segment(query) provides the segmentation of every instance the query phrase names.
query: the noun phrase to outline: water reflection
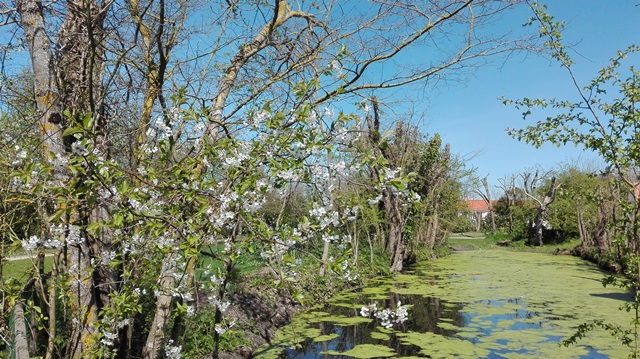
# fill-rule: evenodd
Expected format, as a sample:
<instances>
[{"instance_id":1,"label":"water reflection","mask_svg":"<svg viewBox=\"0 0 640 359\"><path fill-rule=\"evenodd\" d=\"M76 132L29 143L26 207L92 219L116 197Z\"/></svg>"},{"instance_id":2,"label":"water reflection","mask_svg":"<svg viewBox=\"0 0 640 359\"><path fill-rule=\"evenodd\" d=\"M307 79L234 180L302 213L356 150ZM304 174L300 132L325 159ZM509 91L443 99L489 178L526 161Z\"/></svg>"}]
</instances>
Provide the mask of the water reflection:
<instances>
[{"instance_id":1,"label":"water reflection","mask_svg":"<svg viewBox=\"0 0 640 359\"><path fill-rule=\"evenodd\" d=\"M467 340L474 344L478 343L478 336L466 336L463 327L470 326L480 318L484 324L478 328L482 336L490 336L493 330L500 328L500 323L512 320L509 330L520 330L542 327L543 317L536 321L529 321L538 316L538 312L525 309L515 309L511 312L487 315L477 311L466 309L475 307L464 303L451 303L436 297L425 297L414 295L391 295L391 299L380 304L393 308L398 301L412 306L410 319L389 333L381 333L378 326L373 322L350 326L341 326L322 321L316 324L322 336L335 335L335 339L317 343L311 337L299 344L298 348L288 348L279 358L283 359L344 358L344 355L328 354L334 352L342 353L360 344L368 344L383 345L393 349L397 356L429 357L420 346L403 343L395 332L406 332L431 333L442 336ZM498 300L483 300L472 304L487 307L505 308L505 304L522 305L522 299L515 298L504 301ZM357 316L359 310L329 305L326 310L334 315ZM522 353L524 350L495 350L486 358L503 358L498 354L515 353ZM562 338L558 336L548 336L548 341L559 342ZM498 339L497 344L507 345L508 339Z\"/></svg>"},{"instance_id":2,"label":"water reflection","mask_svg":"<svg viewBox=\"0 0 640 359\"><path fill-rule=\"evenodd\" d=\"M288 329L297 339L273 343L273 347L281 345L281 351L257 351L257 357L286 359L416 357L500 358L522 357L585 358L607 358L626 357L626 352L606 333L594 333L591 341L569 349L559 348L558 343L573 333L577 325L600 314L605 319L625 320L614 306L620 302L621 295L613 290L591 285L598 284L594 280L599 274L590 267L588 272L580 266L571 266L571 260L553 257L551 275L559 278L558 283L523 276L527 269L525 260L513 258L513 266L503 272L505 258L500 258L497 269L491 267L487 258L476 267L465 261L465 268L447 274L446 265L431 272L429 267L418 269L412 274L376 281L375 285L356 293L344 293L324 307L302 316L299 323ZM391 329L384 329L372 320L358 319L360 307L375 302L380 307L396 308L398 302L409 306L409 319ZM582 295L570 298L570 285L575 286ZM565 275L574 279L568 284L559 271L570 271ZM532 265L539 266L542 259L537 257ZM513 277L507 277L508 273L520 273ZM517 293L509 297L505 293ZM575 270L583 271L577 276Z\"/></svg>"}]
</instances>

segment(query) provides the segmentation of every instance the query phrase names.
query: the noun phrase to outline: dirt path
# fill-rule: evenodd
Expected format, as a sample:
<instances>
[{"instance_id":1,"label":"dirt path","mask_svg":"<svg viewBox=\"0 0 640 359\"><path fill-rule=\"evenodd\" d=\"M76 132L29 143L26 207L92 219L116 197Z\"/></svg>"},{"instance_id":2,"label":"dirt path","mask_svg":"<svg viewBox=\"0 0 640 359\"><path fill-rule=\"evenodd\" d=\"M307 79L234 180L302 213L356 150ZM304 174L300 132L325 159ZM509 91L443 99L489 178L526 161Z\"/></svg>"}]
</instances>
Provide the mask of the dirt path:
<instances>
[{"instance_id":1,"label":"dirt path","mask_svg":"<svg viewBox=\"0 0 640 359\"><path fill-rule=\"evenodd\" d=\"M17 261L21 260L34 259L36 256L36 254L25 254L27 255L14 256L6 258L2 258L3 261L11 262L12 261ZM45 256L46 257L50 257L54 255L50 253L46 253Z\"/></svg>"}]
</instances>

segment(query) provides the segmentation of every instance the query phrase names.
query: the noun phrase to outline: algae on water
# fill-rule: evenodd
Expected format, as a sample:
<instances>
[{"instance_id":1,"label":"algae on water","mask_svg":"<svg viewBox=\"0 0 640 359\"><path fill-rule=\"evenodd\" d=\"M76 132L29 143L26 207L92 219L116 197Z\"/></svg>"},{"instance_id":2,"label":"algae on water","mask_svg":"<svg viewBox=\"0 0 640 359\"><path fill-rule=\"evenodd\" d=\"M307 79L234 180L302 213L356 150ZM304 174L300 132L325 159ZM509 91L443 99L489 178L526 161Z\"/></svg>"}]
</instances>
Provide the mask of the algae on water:
<instances>
[{"instance_id":1,"label":"algae on water","mask_svg":"<svg viewBox=\"0 0 640 359\"><path fill-rule=\"evenodd\" d=\"M587 358L592 356L615 358L627 357L628 351L606 331L593 331L575 347L561 348L558 343L575 332L578 325L591 320L598 319L624 326L630 322L630 314L618 309L628 296L618 288L604 288L600 282L604 275L593 266L573 257L496 250L459 252L447 257L417 266L412 272L372 281L373 285L358 292L348 292L334 297L327 307L300 315L288 326L282 329L270 349L259 351L259 358L316 358L320 352L329 357L372 358L392 357L405 358L429 356L433 357L480 358L492 356L510 358ZM395 308L398 302L409 307L409 320L390 329L383 328L375 320L359 317L359 308L376 302L379 307Z\"/></svg>"}]
</instances>

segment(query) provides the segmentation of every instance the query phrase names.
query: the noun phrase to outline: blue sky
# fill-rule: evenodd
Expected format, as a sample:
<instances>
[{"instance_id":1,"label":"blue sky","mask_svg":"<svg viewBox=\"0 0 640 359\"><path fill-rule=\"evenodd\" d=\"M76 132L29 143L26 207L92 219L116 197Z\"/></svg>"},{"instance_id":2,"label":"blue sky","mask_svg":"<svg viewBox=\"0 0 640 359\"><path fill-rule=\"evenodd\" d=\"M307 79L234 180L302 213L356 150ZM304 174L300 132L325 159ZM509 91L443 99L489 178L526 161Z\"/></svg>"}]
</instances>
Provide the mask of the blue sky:
<instances>
[{"instance_id":1,"label":"blue sky","mask_svg":"<svg viewBox=\"0 0 640 359\"><path fill-rule=\"evenodd\" d=\"M440 83L436 89L425 89L420 104L412 109L417 116L424 132L431 134L439 132L444 141L451 144L452 151L466 159L469 167L475 167L479 176L489 175L490 183L497 184L500 178L525 171L539 165L546 169L551 169L564 162L592 164L597 157L572 146L558 148L547 144L539 149L513 139L504 131L508 127L523 127L527 124L521 118L520 111L504 105L498 99L502 97L516 99L524 97L559 98L576 97L568 75L556 62L535 54L517 54L507 60L496 58L473 73L465 83ZM564 36L568 43L574 43L571 54L577 63L575 69L581 83L585 84L595 75L597 70L606 65L617 49L623 49L634 42L640 43L640 5L640 0L541 0L548 5L548 11L559 20L567 22ZM523 7L517 12L513 12L503 17L499 26L519 31L526 20L532 15ZM15 61L7 63L9 67L21 67L20 55L16 55Z\"/></svg>"},{"instance_id":2,"label":"blue sky","mask_svg":"<svg viewBox=\"0 0 640 359\"><path fill-rule=\"evenodd\" d=\"M518 173L538 165L551 170L560 163L601 164L595 155L573 146L558 147L546 145L538 149L510 138L504 130L508 127L521 128L532 121L523 121L520 112L512 107L504 106L498 98L518 99L523 97L538 98L576 98L567 73L555 62L535 54L520 54L504 62L499 59L494 63L479 69L463 84L440 85L423 104L419 112L424 114L423 129L429 133L440 133L444 141L450 143L453 152L467 158L468 165L476 167L478 176L489 175L490 183L497 184L499 178ZM639 43L640 17L640 1L618 0L547 0L548 10L555 18L567 22L564 34L566 42L575 44L570 54L577 63L574 69L581 84L585 84L596 74L597 70L605 66L618 49L624 49L634 42ZM511 17L502 20L511 22L514 29L519 28L528 15L524 14L523 18Z\"/></svg>"}]
</instances>

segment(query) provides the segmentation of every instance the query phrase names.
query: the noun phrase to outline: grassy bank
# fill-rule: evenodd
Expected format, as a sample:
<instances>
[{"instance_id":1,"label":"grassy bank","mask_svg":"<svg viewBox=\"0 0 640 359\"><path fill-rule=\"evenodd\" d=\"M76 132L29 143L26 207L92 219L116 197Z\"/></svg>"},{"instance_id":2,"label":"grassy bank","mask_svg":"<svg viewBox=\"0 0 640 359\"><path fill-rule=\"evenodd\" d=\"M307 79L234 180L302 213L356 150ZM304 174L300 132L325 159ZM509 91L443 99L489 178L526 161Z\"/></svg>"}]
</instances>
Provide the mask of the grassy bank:
<instances>
[{"instance_id":1,"label":"grassy bank","mask_svg":"<svg viewBox=\"0 0 640 359\"><path fill-rule=\"evenodd\" d=\"M14 279L20 281L24 281L28 277L29 273L35 270L34 263L32 258L27 258L23 259L13 260L4 261L2 271L2 275L5 280ZM45 272L50 272L52 266L53 258L52 256L45 256L44 266Z\"/></svg>"},{"instance_id":2,"label":"grassy bank","mask_svg":"<svg viewBox=\"0 0 640 359\"><path fill-rule=\"evenodd\" d=\"M524 240L514 240L509 234L486 234L479 232L454 233L447 239L447 243L450 249L455 250L473 250L500 249L528 252L547 253L567 252L580 244L579 239L573 239L558 243L551 243L540 246L531 246L526 244Z\"/></svg>"}]
</instances>

